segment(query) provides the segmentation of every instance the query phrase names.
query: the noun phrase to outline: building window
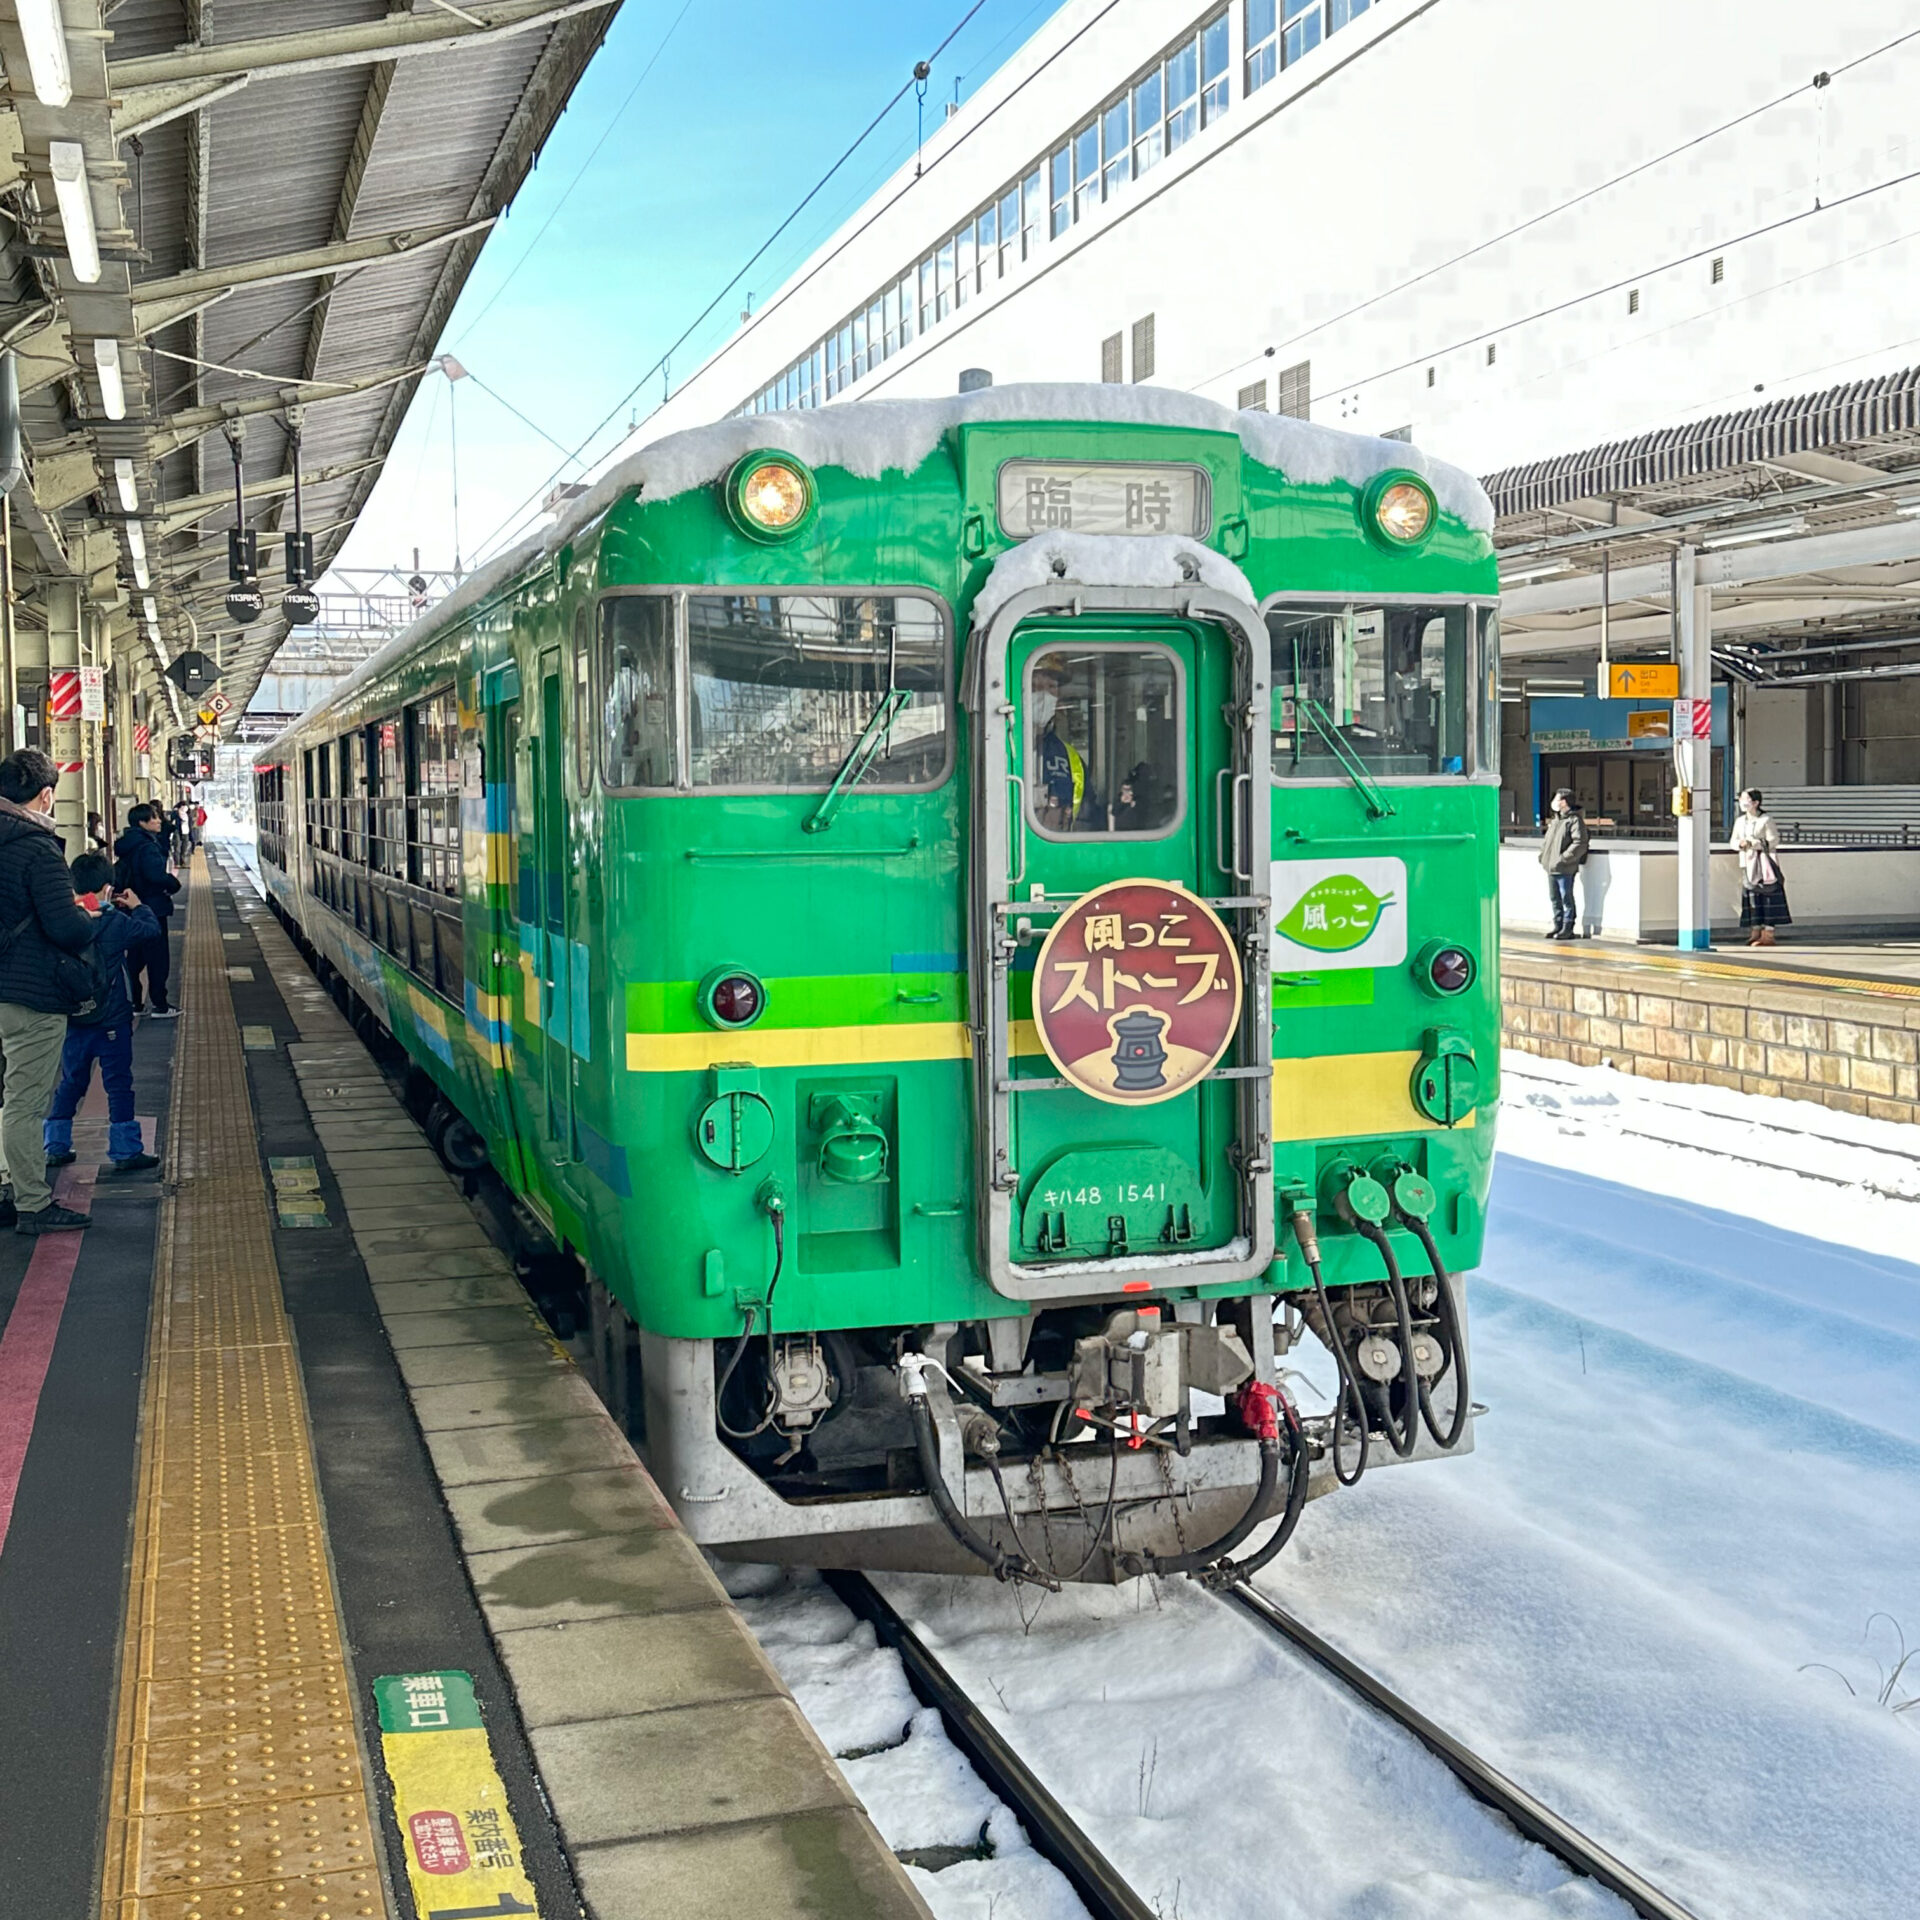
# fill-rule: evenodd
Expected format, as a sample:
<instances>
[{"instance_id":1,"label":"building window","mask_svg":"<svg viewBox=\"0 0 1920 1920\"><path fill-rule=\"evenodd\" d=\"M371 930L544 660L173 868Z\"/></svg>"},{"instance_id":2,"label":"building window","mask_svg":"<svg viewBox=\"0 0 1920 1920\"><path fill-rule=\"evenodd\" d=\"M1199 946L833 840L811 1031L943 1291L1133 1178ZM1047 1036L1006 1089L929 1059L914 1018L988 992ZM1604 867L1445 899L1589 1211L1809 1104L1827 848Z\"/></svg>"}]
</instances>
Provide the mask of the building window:
<instances>
[{"instance_id":1,"label":"building window","mask_svg":"<svg viewBox=\"0 0 1920 1920\"><path fill-rule=\"evenodd\" d=\"M1640 293L1638 288L1630 290L1628 296L1628 314L1637 314L1640 308Z\"/></svg>"},{"instance_id":2,"label":"building window","mask_svg":"<svg viewBox=\"0 0 1920 1920\"><path fill-rule=\"evenodd\" d=\"M998 202L980 212L974 223L975 243L975 273L976 291L985 292L998 277L1000 269L1000 253L998 245Z\"/></svg>"},{"instance_id":3,"label":"building window","mask_svg":"<svg viewBox=\"0 0 1920 1920\"><path fill-rule=\"evenodd\" d=\"M1200 28L1202 104L1201 121L1203 126L1211 126L1227 109L1230 98L1228 16L1224 11Z\"/></svg>"},{"instance_id":4,"label":"building window","mask_svg":"<svg viewBox=\"0 0 1920 1920\"><path fill-rule=\"evenodd\" d=\"M953 309L954 241L950 235L937 251L935 268L936 290L935 314L937 320L945 320Z\"/></svg>"},{"instance_id":5,"label":"building window","mask_svg":"<svg viewBox=\"0 0 1920 1920\"><path fill-rule=\"evenodd\" d=\"M1128 93L1108 107L1101 116L1103 165L1102 172L1102 198L1109 198L1132 179L1131 97Z\"/></svg>"},{"instance_id":6,"label":"building window","mask_svg":"<svg viewBox=\"0 0 1920 1920\"><path fill-rule=\"evenodd\" d=\"M1162 70L1158 65L1137 83L1132 92L1132 116L1134 133L1133 174L1137 179L1158 164L1164 153L1164 132L1162 124Z\"/></svg>"},{"instance_id":7,"label":"building window","mask_svg":"<svg viewBox=\"0 0 1920 1920\"><path fill-rule=\"evenodd\" d=\"M954 258L953 305L956 310L965 305L973 289L976 254L974 223L970 221L955 234L952 242Z\"/></svg>"},{"instance_id":8,"label":"building window","mask_svg":"<svg viewBox=\"0 0 1920 1920\"><path fill-rule=\"evenodd\" d=\"M1020 238L1022 260L1032 258L1038 246L1042 217L1047 205L1043 187L1043 171L1037 166L1028 176L1022 187L1023 221Z\"/></svg>"},{"instance_id":9,"label":"building window","mask_svg":"<svg viewBox=\"0 0 1920 1920\"><path fill-rule=\"evenodd\" d=\"M1328 0L1328 33L1335 32L1366 11L1371 0Z\"/></svg>"},{"instance_id":10,"label":"building window","mask_svg":"<svg viewBox=\"0 0 1920 1920\"><path fill-rule=\"evenodd\" d=\"M1166 107L1165 144L1168 153L1175 151L1198 131L1198 43L1196 39L1187 42L1167 57L1164 66Z\"/></svg>"},{"instance_id":11,"label":"building window","mask_svg":"<svg viewBox=\"0 0 1920 1920\"><path fill-rule=\"evenodd\" d=\"M1155 315L1149 314L1133 323L1131 333L1132 379L1135 384L1151 379L1155 369Z\"/></svg>"},{"instance_id":12,"label":"building window","mask_svg":"<svg viewBox=\"0 0 1920 1920\"><path fill-rule=\"evenodd\" d=\"M1290 66L1319 44L1322 38L1324 13L1323 0L1284 0L1285 15L1283 36L1284 48L1284 64Z\"/></svg>"},{"instance_id":13,"label":"building window","mask_svg":"<svg viewBox=\"0 0 1920 1920\"><path fill-rule=\"evenodd\" d=\"M1101 381L1106 384L1121 384L1124 378L1122 361L1124 342L1123 336L1117 333L1103 340L1101 347Z\"/></svg>"},{"instance_id":14,"label":"building window","mask_svg":"<svg viewBox=\"0 0 1920 1920\"><path fill-rule=\"evenodd\" d=\"M1486 350L1486 364L1490 366L1496 363L1497 347L1495 343L1488 343Z\"/></svg>"},{"instance_id":15,"label":"building window","mask_svg":"<svg viewBox=\"0 0 1920 1920\"><path fill-rule=\"evenodd\" d=\"M1276 0L1244 0L1246 54L1243 92L1250 94L1272 79L1278 69L1278 24Z\"/></svg>"},{"instance_id":16,"label":"building window","mask_svg":"<svg viewBox=\"0 0 1920 1920\"><path fill-rule=\"evenodd\" d=\"M1429 366L1426 371L1426 384L1430 389L1436 385L1436 370L1433 366Z\"/></svg>"},{"instance_id":17,"label":"building window","mask_svg":"<svg viewBox=\"0 0 1920 1920\"><path fill-rule=\"evenodd\" d=\"M1710 283L1719 284L1723 282L1725 271L1725 262L1723 256L1714 256L1710 264Z\"/></svg>"},{"instance_id":18,"label":"building window","mask_svg":"<svg viewBox=\"0 0 1920 1920\"><path fill-rule=\"evenodd\" d=\"M1051 208L1050 233L1053 238L1059 238L1071 223L1070 191L1071 187L1070 155L1068 147L1063 146L1051 155L1049 163L1049 174L1051 185Z\"/></svg>"},{"instance_id":19,"label":"building window","mask_svg":"<svg viewBox=\"0 0 1920 1920\"><path fill-rule=\"evenodd\" d=\"M1073 219L1076 223L1100 202L1099 125L1097 121L1088 123L1073 139Z\"/></svg>"},{"instance_id":20,"label":"building window","mask_svg":"<svg viewBox=\"0 0 1920 1920\"><path fill-rule=\"evenodd\" d=\"M1303 419L1311 418L1311 364L1309 360L1283 370L1277 375L1275 410L1278 414Z\"/></svg>"},{"instance_id":21,"label":"building window","mask_svg":"<svg viewBox=\"0 0 1920 1920\"><path fill-rule=\"evenodd\" d=\"M1240 411L1265 411L1267 407L1267 383L1264 378L1257 382L1239 388L1235 407Z\"/></svg>"},{"instance_id":22,"label":"building window","mask_svg":"<svg viewBox=\"0 0 1920 1920\"><path fill-rule=\"evenodd\" d=\"M998 273L1005 278L1024 255L1024 232L1021 221L1021 189L1017 184L1002 194L998 209Z\"/></svg>"},{"instance_id":23,"label":"building window","mask_svg":"<svg viewBox=\"0 0 1920 1920\"><path fill-rule=\"evenodd\" d=\"M935 291L935 262L931 257L921 260L918 267L919 331L923 335L932 329L936 322Z\"/></svg>"}]
</instances>

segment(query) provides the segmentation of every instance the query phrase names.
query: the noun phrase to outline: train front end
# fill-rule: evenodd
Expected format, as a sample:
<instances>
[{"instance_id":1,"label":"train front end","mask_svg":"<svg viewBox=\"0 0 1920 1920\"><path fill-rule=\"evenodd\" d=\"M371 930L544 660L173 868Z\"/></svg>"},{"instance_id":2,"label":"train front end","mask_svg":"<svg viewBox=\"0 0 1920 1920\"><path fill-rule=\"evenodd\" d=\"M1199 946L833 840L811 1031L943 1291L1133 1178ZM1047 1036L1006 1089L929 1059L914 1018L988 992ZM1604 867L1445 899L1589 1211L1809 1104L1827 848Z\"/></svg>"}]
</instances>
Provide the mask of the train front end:
<instances>
[{"instance_id":1,"label":"train front end","mask_svg":"<svg viewBox=\"0 0 1920 1920\"><path fill-rule=\"evenodd\" d=\"M614 1122L626 1167L653 1170L598 1234L590 1264L635 1337L633 1420L656 1474L699 1541L722 1555L815 1565L974 1571L1041 1583L1247 1567L1280 1549L1309 1497L1374 1466L1472 1445L1462 1274L1479 1258L1497 1067L1495 905L1498 697L1491 549L1468 494L1344 437L1204 408L1181 420L1016 415L955 414L917 458L869 478L870 453L822 451L838 408L732 463L715 483L610 515L596 559L606 949L632 1015ZM1288 1385L1306 1350L1321 1351L1319 1402Z\"/></svg>"}]
</instances>

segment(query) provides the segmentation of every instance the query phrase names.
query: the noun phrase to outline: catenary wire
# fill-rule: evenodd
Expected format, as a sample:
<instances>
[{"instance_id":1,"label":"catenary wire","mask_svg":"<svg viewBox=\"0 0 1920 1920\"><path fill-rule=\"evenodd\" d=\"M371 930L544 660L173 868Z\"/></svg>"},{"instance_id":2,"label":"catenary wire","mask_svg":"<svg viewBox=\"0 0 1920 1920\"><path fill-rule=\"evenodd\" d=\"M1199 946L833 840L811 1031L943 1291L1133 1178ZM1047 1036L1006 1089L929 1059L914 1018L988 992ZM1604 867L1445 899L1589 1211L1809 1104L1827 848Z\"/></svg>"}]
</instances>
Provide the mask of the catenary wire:
<instances>
[{"instance_id":1,"label":"catenary wire","mask_svg":"<svg viewBox=\"0 0 1920 1920\"><path fill-rule=\"evenodd\" d=\"M670 362L671 356L697 330L856 149L851 148L821 180L677 339L631 386L577 446L576 459L647 383ZM1121 0L1108 1L1075 32L1071 39L958 135L926 164L924 174L946 161L1118 6ZM804 275L784 289L764 312L769 315L829 266L854 240L888 213L925 174L908 181L895 196L849 232ZM479 543L475 557L482 555L542 497L560 470L548 476ZM978 0L928 58L931 65L986 2ZM884 118L912 87L911 79L891 100L878 118ZM714 361L730 351L735 342L729 340L715 354Z\"/></svg>"},{"instance_id":2,"label":"catenary wire","mask_svg":"<svg viewBox=\"0 0 1920 1920\"><path fill-rule=\"evenodd\" d=\"M527 246L470 321L464 322L456 344L473 333L535 252L644 86L695 1L685 0L633 84Z\"/></svg>"}]
</instances>

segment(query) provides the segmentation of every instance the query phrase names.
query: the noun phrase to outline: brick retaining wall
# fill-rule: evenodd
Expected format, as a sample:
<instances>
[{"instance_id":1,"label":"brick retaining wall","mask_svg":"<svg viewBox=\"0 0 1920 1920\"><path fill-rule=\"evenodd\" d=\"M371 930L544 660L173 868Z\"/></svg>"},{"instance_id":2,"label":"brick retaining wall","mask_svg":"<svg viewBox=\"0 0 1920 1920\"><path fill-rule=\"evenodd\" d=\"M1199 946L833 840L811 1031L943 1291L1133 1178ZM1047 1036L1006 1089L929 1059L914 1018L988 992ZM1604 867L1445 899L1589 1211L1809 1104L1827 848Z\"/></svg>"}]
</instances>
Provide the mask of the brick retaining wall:
<instances>
[{"instance_id":1,"label":"brick retaining wall","mask_svg":"<svg viewBox=\"0 0 1920 1920\"><path fill-rule=\"evenodd\" d=\"M1517 1050L1586 1065L1606 1064L1658 1080L1721 1086L1751 1093L1809 1099L1846 1112L1910 1123L1920 1119L1920 1001L1871 992L1780 987L1778 983L1696 976L1570 954L1547 957L1502 955L1503 1040Z\"/></svg>"}]
</instances>

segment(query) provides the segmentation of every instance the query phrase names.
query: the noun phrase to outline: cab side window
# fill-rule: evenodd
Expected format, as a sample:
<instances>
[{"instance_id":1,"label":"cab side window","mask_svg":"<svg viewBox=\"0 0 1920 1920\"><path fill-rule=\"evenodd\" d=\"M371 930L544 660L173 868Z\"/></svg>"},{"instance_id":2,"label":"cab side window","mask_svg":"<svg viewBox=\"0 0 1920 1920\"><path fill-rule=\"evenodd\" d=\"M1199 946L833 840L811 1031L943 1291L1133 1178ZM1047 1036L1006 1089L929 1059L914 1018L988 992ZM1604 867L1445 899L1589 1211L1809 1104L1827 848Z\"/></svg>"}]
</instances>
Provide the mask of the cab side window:
<instances>
[{"instance_id":1,"label":"cab side window","mask_svg":"<svg viewBox=\"0 0 1920 1920\"><path fill-rule=\"evenodd\" d=\"M664 595L620 595L602 603L599 655L601 769L604 785L610 789L673 788L677 780L677 715L672 600Z\"/></svg>"}]
</instances>

